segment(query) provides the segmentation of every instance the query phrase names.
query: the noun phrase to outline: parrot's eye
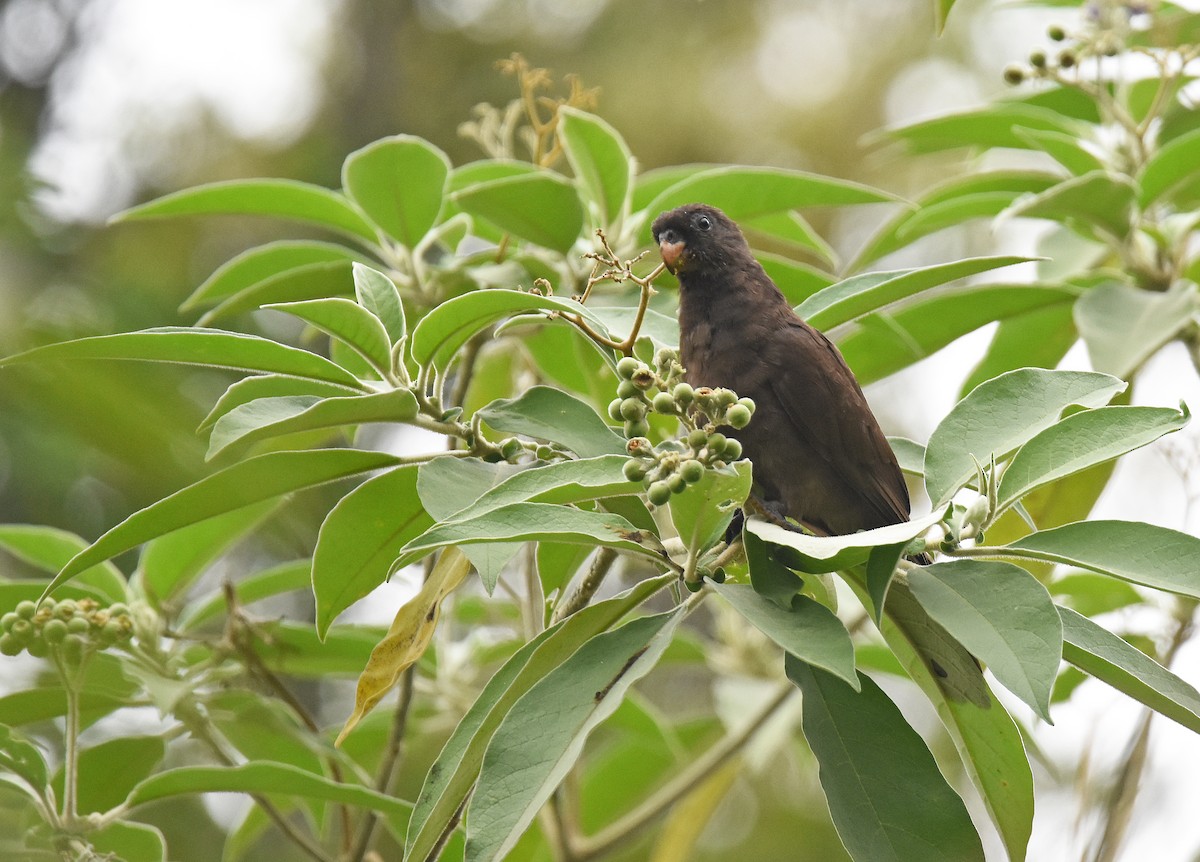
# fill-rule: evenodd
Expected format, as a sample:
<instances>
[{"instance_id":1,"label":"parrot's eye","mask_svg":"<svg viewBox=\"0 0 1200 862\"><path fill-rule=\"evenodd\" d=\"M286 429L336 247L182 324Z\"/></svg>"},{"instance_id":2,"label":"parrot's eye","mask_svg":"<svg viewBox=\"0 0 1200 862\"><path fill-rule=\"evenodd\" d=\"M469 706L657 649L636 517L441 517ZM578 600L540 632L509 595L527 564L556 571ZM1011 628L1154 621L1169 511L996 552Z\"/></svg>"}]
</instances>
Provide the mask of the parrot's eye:
<instances>
[{"instance_id":1,"label":"parrot's eye","mask_svg":"<svg viewBox=\"0 0 1200 862\"><path fill-rule=\"evenodd\" d=\"M696 219L696 226L703 231L707 231L711 229L712 225L711 219L708 216L702 215Z\"/></svg>"}]
</instances>

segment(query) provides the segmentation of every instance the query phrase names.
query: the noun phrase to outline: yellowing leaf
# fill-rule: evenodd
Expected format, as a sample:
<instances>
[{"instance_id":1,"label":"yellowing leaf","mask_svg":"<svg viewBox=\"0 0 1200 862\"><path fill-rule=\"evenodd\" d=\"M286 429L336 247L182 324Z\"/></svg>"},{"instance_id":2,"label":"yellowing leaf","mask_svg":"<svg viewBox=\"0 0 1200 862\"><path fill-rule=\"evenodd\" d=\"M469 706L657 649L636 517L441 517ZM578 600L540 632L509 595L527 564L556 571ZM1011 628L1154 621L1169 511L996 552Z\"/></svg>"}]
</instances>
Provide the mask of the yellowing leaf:
<instances>
[{"instance_id":1,"label":"yellowing leaf","mask_svg":"<svg viewBox=\"0 0 1200 862\"><path fill-rule=\"evenodd\" d=\"M338 747L344 739L397 682L402 674L419 659L429 644L440 614L440 604L465 578L470 570L470 563L466 556L454 546L443 552L425 584L417 595L399 609L387 634L374 649L357 683L354 711L347 720L335 743Z\"/></svg>"}]
</instances>

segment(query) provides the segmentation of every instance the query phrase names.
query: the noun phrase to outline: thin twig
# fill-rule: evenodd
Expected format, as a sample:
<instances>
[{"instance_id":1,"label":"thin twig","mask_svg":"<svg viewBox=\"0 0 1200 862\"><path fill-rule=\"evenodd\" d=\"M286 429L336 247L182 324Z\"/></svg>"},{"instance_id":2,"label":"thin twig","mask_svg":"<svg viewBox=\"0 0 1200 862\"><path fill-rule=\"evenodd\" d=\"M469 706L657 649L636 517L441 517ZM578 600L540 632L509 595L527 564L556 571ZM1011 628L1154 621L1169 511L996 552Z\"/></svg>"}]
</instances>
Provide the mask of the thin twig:
<instances>
[{"instance_id":1,"label":"thin twig","mask_svg":"<svg viewBox=\"0 0 1200 862\"><path fill-rule=\"evenodd\" d=\"M397 704L393 716L393 720L386 749L376 777L374 789L381 794L388 794L395 775L405 734L412 701L415 664L406 670L401 679ZM364 815L352 850L348 858L354 862L362 862L369 848L378 818L374 811L366 811Z\"/></svg>"},{"instance_id":2,"label":"thin twig","mask_svg":"<svg viewBox=\"0 0 1200 862\"><path fill-rule=\"evenodd\" d=\"M561 621L586 606L602 584L617 556L616 550L608 547L602 547L598 551L585 577L570 594L557 603L552 619L553 624Z\"/></svg>"}]
</instances>

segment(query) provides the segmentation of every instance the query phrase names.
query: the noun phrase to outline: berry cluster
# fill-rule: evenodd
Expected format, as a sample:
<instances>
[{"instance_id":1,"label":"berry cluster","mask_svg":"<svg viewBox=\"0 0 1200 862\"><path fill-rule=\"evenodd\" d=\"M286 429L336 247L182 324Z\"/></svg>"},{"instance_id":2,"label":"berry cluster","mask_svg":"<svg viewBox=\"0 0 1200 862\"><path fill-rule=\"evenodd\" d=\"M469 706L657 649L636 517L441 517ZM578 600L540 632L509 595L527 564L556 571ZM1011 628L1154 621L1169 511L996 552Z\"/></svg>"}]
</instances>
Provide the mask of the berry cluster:
<instances>
[{"instance_id":1,"label":"berry cluster","mask_svg":"<svg viewBox=\"0 0 1200 862\"><path fill-rule=\"evenodd\" d=\"M723 425L742 430L751 420L756 405L750 398L740 398L730 389L701 387L697 390L683 380L684 371L676 351L665 348L658 351L654 360L654 369L634 357L626 357L618 363L618 397L608 407L614 421L623 421L628 440L627 451L631 458L625 465L624 472L627 480L644 482L651 505L665 505L673 494L702 479L706 467L718 469L742 456L741 443L716 430ZM677 416L688 431L685 438L668 440L654 447L646 437L650 429L645 417L652 411L659 414Z\"/></svg>"},{"instance_id":2,"label":"berry cluster","mask_svg":"<svg viewBox=\"0 0 1200 862\"><path fill-rule=\"evenodd\" d=\"M53 649L68 663L79 664L91 652L127 641L132 636L133 622L128 606L119 603L104 607L91 598L57 600L46 598L40 605L28 600L20 602L13 611L0 616L0 653L13 657L26 649L34 657L46 657Z\"/></svg>"},{"instance_id":3,"label":"berry cluster","mask_svg":"<svg viewBox=\"0 0 1200 862\"><path fill-rule=\"evenodd\" d=\"M1080 61L1089 57L1113 57L1120 53L1124 47L1118 28L1109 26L1096 28L1096 32L1083 35L1074 39L1060 26L1054 25L1048 28L1047 35L1052 42L1061 43L1069 41L1074 43L1065 46L1052 56L1042 49L1035 49L1030 53L1027 64L1013 63L1005 67L1003 74L1004 80L1011 85L1017 85L1028 79L1039 79L1060 80L1059 73L1079 65Z\"/></svg>"}]
</instances>

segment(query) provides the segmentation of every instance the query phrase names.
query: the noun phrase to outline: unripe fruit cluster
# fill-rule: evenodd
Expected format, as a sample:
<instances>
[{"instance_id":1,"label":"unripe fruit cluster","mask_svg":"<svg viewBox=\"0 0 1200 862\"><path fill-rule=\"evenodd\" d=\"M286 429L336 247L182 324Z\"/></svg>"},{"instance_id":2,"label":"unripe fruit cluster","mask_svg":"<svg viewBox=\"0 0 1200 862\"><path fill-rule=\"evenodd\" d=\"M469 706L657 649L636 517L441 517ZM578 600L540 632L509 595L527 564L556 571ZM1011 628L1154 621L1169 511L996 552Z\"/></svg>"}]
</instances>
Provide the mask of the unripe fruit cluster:
<instances>
[{"instance_id":1,"label":"unripe fruit cluster","mask_svg":"<svg viewBox=\"0 0 1200 862\"><path fill-rule=\"evenodd\" d=\"M649 433L648 415L652 412L668 415L680 413L686 406L681 396L691 387L682 382L683 370L679 364L677 351L663 347L655 356L653 369L647 363L630 356L622 358L617 365L618 378L617 397L610 403L608 412L613 421L623 423L626 438L643 437Z\"/></svg>"},{"instance_id":2,"label":"unripe fruit cluster","mask_svg":"<svg viewBox=\"0 0 1200 862\"><path fill-rule=\"evenodd\" d=\"M54 600L48 597L40 605L28 600L20 602L13 611L0 616L0 653L13 657L26 649L34 657L44 657L54 650L68 663L78 665L91 652L128 641L133 631L133 620L128 607L120 603L104 607L91 598Z\"/></svg>"},{"instance_id":3,"label":"unripe fruit cluster","mask_svg":"<svg viewBox=\"0 0 1200 862\"><path fill-rule=\"evenodd\" d=\"M1058 72L1076 67L1083 58L1101 56L1112 57L1121 53L1123 47L1121 38L1115 33L1106 30L1095 35L1083 37L1075 40L1074 44L1063 47L1055 56L1049 56L1044 50L1034 49L1028 57L1028 64L1013 63L1006 66L1003 72L1004 81L1012 85L1017 85L1028 79L1043 78L1055 79ZM1060 26L1054 25L1048 28L1047 35L1052 42L1061 43L1069 39L1069 34Z\"/></svg>"}]
</instances>

